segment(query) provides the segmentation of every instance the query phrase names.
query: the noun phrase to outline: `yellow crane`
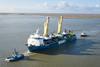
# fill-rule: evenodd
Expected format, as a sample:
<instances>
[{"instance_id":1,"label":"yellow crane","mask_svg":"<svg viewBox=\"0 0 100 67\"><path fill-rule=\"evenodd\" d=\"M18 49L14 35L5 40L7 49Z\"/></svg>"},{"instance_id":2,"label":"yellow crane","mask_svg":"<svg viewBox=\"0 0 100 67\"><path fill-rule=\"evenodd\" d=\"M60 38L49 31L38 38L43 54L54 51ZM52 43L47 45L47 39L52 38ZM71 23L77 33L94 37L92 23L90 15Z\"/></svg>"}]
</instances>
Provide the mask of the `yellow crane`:
<instances>
[{"instance_id":1,"label":"yellow crane","mask_svg":"<svg viewBox=\"0 0 100 67\"><path fill-rule=\"evenodd\" d=\"M63 17L61 15L58 22L58 29L57 33L60 34L62 31L62 27Z\"/></svg>"},{"instance_id":2,"label":"yellow crane","mask_svg":"<svg viewBox=\"0 0 100 67\"><path fill-rule=\"evenodd\" d=\"M49 17L47 17L45 22L44 25L44 31L43 36L48 37L48 29L49 21Z\"/></svg>"}]
</instances>

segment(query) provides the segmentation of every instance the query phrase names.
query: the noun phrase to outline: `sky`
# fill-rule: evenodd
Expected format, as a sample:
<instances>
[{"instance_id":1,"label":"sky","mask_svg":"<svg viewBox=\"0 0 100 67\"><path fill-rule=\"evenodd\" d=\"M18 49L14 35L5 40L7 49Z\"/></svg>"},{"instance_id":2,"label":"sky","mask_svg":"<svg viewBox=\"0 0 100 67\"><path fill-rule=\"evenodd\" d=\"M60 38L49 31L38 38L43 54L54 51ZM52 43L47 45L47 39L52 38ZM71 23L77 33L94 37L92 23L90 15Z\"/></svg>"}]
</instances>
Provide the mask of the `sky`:
<instances>
[{"instance_id":1,"label":"sky","mask_svg":"<svg viewBox=\"0 0 100 67\"><path fill-rule=\"evenodd\" d=\"M100 0L0 0L0 12L8 12L21 13L19 12L26 13L92 13L97 14L99 13L100 15Z\"/></svg>"}]
</instances>

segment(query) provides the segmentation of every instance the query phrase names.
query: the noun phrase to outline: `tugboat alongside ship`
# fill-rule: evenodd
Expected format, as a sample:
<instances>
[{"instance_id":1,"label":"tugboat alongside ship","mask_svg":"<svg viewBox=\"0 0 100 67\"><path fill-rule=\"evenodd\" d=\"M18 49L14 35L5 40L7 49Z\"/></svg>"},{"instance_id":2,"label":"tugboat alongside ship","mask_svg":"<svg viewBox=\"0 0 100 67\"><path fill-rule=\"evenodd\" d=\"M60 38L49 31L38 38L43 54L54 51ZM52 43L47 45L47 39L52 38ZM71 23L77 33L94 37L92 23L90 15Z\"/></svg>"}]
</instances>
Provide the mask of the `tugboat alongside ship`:
<instances>
[{"instance_id":1,"label":"tugboat alongside ship","mask_svg":"<svg viewBox=\"0 0 100 67\"><path fill-rule=\"evenodd\" d=\"M5 61L10 62L18 61L22 59L24 59L24 54L19 54L14 48L14 54L11 54L13 55L6 58L5 57Z\"/></svg>"},{"instance_id":2,"label":"tugboat alongside ship","mask_svg":"<svg viewBox=\"0 0 100 67\"><path fill-rule=\"evenodd\" d=\"M63 18L64 17L60 16L58 24L58 28L57 33L49 34L48 35L48 31L49 21L50 17L47 17L45 22L44 25L44 31L43 35L41 35L38 33L39 31L37 28L36 33L33 34L29 36L28 41L27 39L27 44L26 45L30 53L31 52L40 51L50 48L59 46L69 42L75 42L76 38L76 36L72 31L66 32L66 29L63 33L62 30L62 26Z\"/></svg>"}]
</instances>

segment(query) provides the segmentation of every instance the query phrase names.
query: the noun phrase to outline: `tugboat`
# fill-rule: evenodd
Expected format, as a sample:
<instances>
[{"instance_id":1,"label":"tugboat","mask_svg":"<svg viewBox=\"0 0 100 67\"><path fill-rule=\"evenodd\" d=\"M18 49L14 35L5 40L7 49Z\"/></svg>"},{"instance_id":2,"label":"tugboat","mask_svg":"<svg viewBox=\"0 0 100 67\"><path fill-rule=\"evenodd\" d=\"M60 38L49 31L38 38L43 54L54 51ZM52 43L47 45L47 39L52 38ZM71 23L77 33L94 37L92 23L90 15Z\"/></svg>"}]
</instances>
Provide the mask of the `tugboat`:
<instances>
[{"instance_id":1,"label":"tugboat","mask_svg":"<svg viewBox=\"0 0 100 67\"><path fill-rule=\"evenodd\" d=\"M49 17L47 17L46 22L44 24L44 31L43 35L41 35L37 32L40 30L37 30L35 34L30 35L27 41L26 47L27 45L29 52L41 51L46 49L59 46L69 42L74 42L76 40L76 36L72 31L66 32L67 31L62 32L62 26L63 18L61 15L58 23L58 28L57 33L49 34L48 33L49 19Z\"/></svg>"},{"instance_id":2,"label":"tugboat","mask_svg":"<svg viewBox=\"0 0 100 67\"><path fill-rule=\"evenodd\" d=\"M24 58L24 55L22 54L18 54L20 53L16 52L15 48L14 50L14 54L11 56L6 58L5 61L10 62L18 61Z\"/></svg>"},{"instance_id":3,"label":"tugboat","mask_svg":"<svg viewBox=\"0 0 100 67\"><path fill-rule=\"evenodd\" d=\"M81 33L80 37L81 36L82 37L86 37L89 36L85 33Z\"/></svg>"}]
</instances>

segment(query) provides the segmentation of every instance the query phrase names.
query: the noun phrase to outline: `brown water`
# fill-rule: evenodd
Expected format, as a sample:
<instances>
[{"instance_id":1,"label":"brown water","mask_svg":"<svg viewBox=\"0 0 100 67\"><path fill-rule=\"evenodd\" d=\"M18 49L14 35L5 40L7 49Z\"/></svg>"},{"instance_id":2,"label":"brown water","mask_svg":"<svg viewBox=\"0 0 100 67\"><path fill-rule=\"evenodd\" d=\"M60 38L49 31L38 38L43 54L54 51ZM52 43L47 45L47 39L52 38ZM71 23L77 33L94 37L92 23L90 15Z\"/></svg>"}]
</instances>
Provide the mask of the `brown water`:
<instances>
[{"instance_id":1,"label":"brown water","mask_svg":"<svg viewBox=\"0 0 100 67\"><path fill-rule=\"evenodd\" d=\"M40 33L43 33L43 27L44 17L27 15L28 16L16 15L0 15L0 67L100 67L100 32L100 19L64 19L63 27L63 31L66 27L66 29L72 29L77 35L77 39L76 43L74 43L66 44L58 48L53 48L48 50L44 52L36 53L30 53L32 54L28 57L25 57L25 59L17 62L10 62L8 63L4 61L4 58L12 54L13 49L15 48L21 53L25 53L27 50L26 46L23 44L25 44L28 37L31 33L35 32L36 28L40 27ZM50 32L55 32L57 28L57 18L53 17L52 17L50 21ZM90 37L82 38L79 36L81 32L85 32L90 35L88 36Z\"/></svg>"}]
</instances>

